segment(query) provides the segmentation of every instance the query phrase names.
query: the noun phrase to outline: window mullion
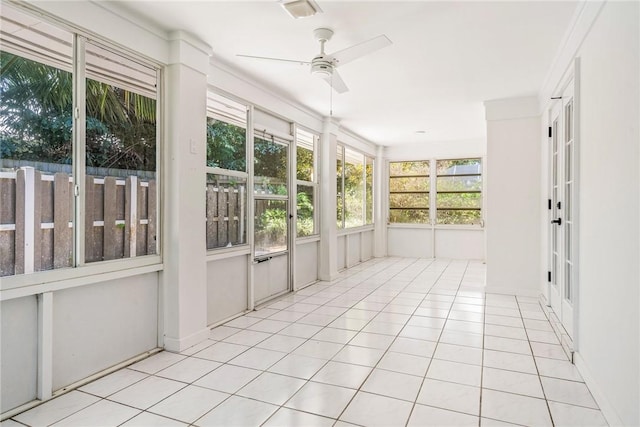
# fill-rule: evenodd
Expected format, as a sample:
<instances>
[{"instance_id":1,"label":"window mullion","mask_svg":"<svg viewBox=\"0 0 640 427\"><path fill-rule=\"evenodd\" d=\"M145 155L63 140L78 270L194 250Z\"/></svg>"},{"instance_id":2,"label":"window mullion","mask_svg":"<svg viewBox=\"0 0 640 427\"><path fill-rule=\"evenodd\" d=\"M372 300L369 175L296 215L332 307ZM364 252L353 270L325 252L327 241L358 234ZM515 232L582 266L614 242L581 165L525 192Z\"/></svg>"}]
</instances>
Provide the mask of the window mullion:
<instances>
[{"instance_id":1,"label":"window mullion","mask_svg":"<svg viewBox=\"0 0 640 427\"><path fill-rule=\"evenodd\" d=\"M74 38L73 77L73 156L72 160L74 180L74 246L73 250L74 258L74 266L80 266L85 264L85 212L86 186L85 182L86 168L86 148L85 144L86 134L86 97L85 38L76 34Z\"/></svg>"},{"instance_id":2,"label":"window mullion","mask_svg":"<svg viewBox=\"0 0 640 427\"><path fill-rule=\"evenodd\" d=\"M437 161L434 159L430 159L430 168L429 166L430 175L429 173L430 185L429 189L430 217L431 225L434 226L437 222Z\"/></svg>"}]
</instances>

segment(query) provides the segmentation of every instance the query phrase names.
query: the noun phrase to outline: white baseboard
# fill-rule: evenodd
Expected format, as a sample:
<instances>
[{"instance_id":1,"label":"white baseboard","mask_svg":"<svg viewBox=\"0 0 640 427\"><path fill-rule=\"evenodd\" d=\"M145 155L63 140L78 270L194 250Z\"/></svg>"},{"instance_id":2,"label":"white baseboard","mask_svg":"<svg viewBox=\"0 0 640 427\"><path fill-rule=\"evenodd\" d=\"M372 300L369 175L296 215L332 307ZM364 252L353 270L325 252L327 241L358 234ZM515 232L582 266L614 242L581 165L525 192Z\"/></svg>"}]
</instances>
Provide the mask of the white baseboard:
<instances>
[{"instance_id":1,"label":"white baseboard","mask_svg":"<svg viewBox=\"0 0 640 427\"><path fill-rule=\"evenodd\" d=\"M485 292L488 293L500 294L509 295L523 296L537 298L541 292L537 289L522 289L514 287L502 286L493 286L487 285L485 288Z\"/></svg>"},{"instance_id":2,"label":"white baseboard","mask_svg":"<svg viewBox=\"0 0 640 427\"><path fill-rule=\"evenodd\" d=\"M209 328L205 328L197 332L186 337L180 338L173 338L165 336L164 339L164 349L168 351L177 353L182 351L207 339L209 335L210 330Z\"/></svg>"},{"instance_id":3,"label":"white baseboard","mask_svg":"<svg viewBox=\"0 0 640 427\"><path fill-rule=\"evenodd\" d=\"M611 426L621 426L625 425L598 385L584 361L579 352L574 352L574 363L584 380L600 409L607 422Z\"/></svg>"}]
</instances>

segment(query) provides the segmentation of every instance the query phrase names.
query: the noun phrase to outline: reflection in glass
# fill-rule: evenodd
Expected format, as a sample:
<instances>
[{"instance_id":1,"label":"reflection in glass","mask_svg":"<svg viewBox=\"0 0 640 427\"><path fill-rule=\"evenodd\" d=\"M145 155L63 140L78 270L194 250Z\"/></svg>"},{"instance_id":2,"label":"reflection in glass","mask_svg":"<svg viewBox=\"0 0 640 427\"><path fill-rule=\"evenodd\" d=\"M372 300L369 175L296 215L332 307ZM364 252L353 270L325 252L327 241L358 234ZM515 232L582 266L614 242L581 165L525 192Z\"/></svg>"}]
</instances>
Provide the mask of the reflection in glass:
<instances>
[{"instance_id":1,"label":"reflection in glass","mask_svg":"<svg viewBox=\"0 0 640 427\"><path fill-rule=\"evenodd\" d=\"M254 222L255 226L255 255L256 257L287 250L287 200L255 200Z\"/></svg>"}]
</instances>

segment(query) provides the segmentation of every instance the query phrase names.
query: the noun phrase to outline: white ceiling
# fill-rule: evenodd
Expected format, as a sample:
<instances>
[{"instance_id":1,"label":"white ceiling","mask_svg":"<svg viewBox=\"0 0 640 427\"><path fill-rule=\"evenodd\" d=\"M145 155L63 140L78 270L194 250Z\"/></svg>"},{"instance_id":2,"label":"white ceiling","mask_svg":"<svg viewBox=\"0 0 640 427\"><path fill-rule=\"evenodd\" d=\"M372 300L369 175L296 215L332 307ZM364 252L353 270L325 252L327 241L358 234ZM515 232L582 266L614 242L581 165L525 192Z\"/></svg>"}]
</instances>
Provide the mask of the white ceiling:
<instances>
[{"instance_id":1,"label":"white ceiling","mask_svg":"<svg viewBox=\"0 0 640 427\"><path fill-rule=\"evenodd\" d=\"M336 33L326 47L327 52L333 52L382 34L392 39L392 45L339 68L340 74L351 90L344 94L333 93L333 114L343 126L375 143L388 146L407 143L485 138L484 100L533 95L539 90L566 31L578 3L561 1L467 2L332 1L317 0L324 13L296 20L290 17L275 0L247 1L133 1L118 2L125 10L140 15L167 30L186 30L213 47L214 56L247 74L266 86L324 115L329 115L330 87L301 65L246 59L235 55L244 54L310 61L320 48L313 35L314 28L327 27Z\"/></svg>"}]
</instances>

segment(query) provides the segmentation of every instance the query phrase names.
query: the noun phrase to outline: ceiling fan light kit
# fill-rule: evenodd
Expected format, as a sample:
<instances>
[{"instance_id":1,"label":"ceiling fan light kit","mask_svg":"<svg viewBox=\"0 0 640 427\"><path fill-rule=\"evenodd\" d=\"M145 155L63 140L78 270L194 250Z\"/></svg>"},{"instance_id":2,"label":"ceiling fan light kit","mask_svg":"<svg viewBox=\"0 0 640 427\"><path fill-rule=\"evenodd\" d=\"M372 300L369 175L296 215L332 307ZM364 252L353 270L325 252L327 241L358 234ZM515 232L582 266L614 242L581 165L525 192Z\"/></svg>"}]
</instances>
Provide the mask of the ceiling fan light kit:
<instances>
[{"instance_id":1,"label":"ceiling fan light kit","mask_svg":"<svg viewBox=\"0 0 640 427\"><path fill-rule=\"evenodd\" d=\"M286 1L281 2L282 7L286 10L289 15L295 19L297 19L312 16L318 13L322 13L322 11L318 5L312 0L295 0L291 1Z\"/></svg>"}]
</instances>

